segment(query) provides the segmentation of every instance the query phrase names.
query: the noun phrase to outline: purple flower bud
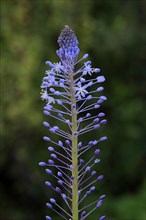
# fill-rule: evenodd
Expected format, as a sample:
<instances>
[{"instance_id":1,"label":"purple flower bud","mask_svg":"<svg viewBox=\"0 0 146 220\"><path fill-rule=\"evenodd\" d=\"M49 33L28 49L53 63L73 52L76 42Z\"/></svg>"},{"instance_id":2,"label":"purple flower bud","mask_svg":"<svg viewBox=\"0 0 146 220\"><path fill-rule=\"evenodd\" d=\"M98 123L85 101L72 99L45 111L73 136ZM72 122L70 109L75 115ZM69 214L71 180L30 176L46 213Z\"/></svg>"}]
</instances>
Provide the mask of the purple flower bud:
<instances>
[{"instance_id":1,"label":"purple flower bud","mask_svg":"<svg viewBox=\"0 0 146 220\"><path fill-rule=\"evenodd\" d=\"M50 159L49 158L48 162L50 165L54 165L54 161Z\"/></svg>"},{"instance_id":2,"label":"purple flower bud","mask_svg":"<svg viewBox=\"0 0 146 220\"><path fill-rule=\"evenodd\" d=\"M61 100L57 100L57 103L60 105L62 105L62 101Z\"/></svg>"},{"instance_id":3,"label":"purple flower bud","mask_svg":"<svg viewBox=\"0 0 146 220\"><path fill-rule=\"evenodd\" d=\"M55 131L59 130L59 127L58 126L54 126L53 128Z\"/></svg>"},{"instance_id":4,"label":"purple flower bud","mask_svg":"<svg viewBox=\"0 0 146 220\"><path fill-rule=\"evenodd\" d=\"M62 119L63 117L64 116L60 113L58 113L58 117Z\"/></svg>"},{"instance_id":5,"label":"purple flower bud","mask_svg":"<svg viewBox=\"0 0 146 220\"><path fill-rule=\"evenodd\" d=\"M49 216L46 216L46 220L51 220L53 219Z\"/></svg>"},{"instance_id":6,"label":"purple flower bud","mask_svg":"<svg viewBox=\"0 0 146 220\"><path fill-rule=\"evenodd\" d=\"M107 97L105 96L100 96L100 99L105 100L107 100Z\"/></svg>"},{"instance_id":7,"label":"purple flower bud","mask_svg":"<svg viewBox=\"0 0 146 220\"><path fill-rule=\"evenodd\" d=\"M44 109L49 111L53 108L51 107L53 106L47 105L44 107Z\"/></svg>"},{"instance_id":8,"label":"purple flower bud","mask_svg":"<svg viewBox=\"0 0 146 220\"><path fill-rule=\"evenodd\" d=\"M91 191L87 191L86 194L87 195L91 194Z\"/></svg>"},{"instance_id":9,"label":"purple flower bud","mask_svg":"<svg viewBox=\"0 0 146 220\"><path fill-rule=\"evenodd\" d=\"M80 79L81 83L84 83L86 80L85 79L81 77Z\"/></svg>"},{"instance_id":10,"label":"purple flower bud","mask_svg":"<svg viewBox=\"0 0 146 220\"><path fill-rule=\"evenodd\" d=\"M93 143L93 145L96 145L97 144L97 140L94 140Z\"/></svg>"},{"instance_id":11,"label":"purple flower bud","mask_svg":"<svg viewBox=\"0 0 146 220\"><path fill-rule=\"evenodd\" d=\"M96 171L92 171L91 176L95 176L96 175Z\"/></svg>"},{"instance_id":12,"label":"purple flower bud","mask_svg":"<svg viewBox=\"0 0 146 220\"><path fill-rule=\"evenodd\" d=\"M44 140L49 142L51 139L48 137L44 136L43 139Z\"/></svg>"},{"instance_id":13,"label":"purple flower bud","mask_svg":"<svg viewBox=\"0 0 146 220\"><path fill-rule=\"evenodd\" d=\"M78 121L79 122L81 123L83 120L83 118L79 118Z\"/></svg>"},{"instance_id":14,"label":"purple flower bud","mask_svg":"<svg viewBox=\"0 0 146 220\"><path fill-rule=\"evenodd\" d=\"M46 206L51 209L52 209L52 205L50 203L46 203Z\"/></svg>"},{"instance_id":15,"label":"purple flower bud","mask_svg":"<svg viewBox=\"0 0 146 220\"><path fill-rule=\"evenodd\" d=\"M64 194L62 194L62 197L65 201L67 198L68 197Z\"/></svg>"},{"instance_id":16,"label":"purple flower bud","mask_svg":"<svg viewBox=\"0 0 146 220\"><path fill-rule=\"evenodd\" d=\"M54 93L55 91L55 89L54 88L50 88L50 92Z\"/></svg>"},{"instance_id":17,"label":"purple flower bud","mask_svg":"<svg viewBox=\"0 0 146 220\"><path fill-rule=\"evenodd\" d=\"M86 172L90 171L91 167L90 169L90 166L87 166L85 170Z\"/></svg>"},{"instance_id":18,"label":"purple flower bud","mask_svg":"<svg viewBox=\"0 0 146 220\"><path fill-rule=\"evenodd\" d=\"M46 169L46 173L48 174L52 174L52 171L50 169Z\"/></svg>"},{"instance_id":19,"label":"purple flower bud","mask_svg":"<svg viewBox=\"0 0 146 220\"><path fill-rule=\"evenodd\" d=\"M81 213L81 217L84 217L86 215L86 211L84 211Z\"/></svg>"},{"instance_id":20,"label":"purple flower bud","mask_svg":"<svg viewBox=\"0 0 146 220\"><path fill-rule=\"evenodd\" d=\"M45 185L49 187L52 187L52 185L49 181L45 181Z\"/></svg>"},{"instance_id":21,"label":"purple flower bud","mask_svg":"<svg viewBox=\"0 0 146 220\"><path fill-rule=\"evenodd\" d=\"M102 200L99 200L97 203L96 207L99 208L102 204Z\"/></svg>"},{"instance_id":22,"label":"purple flower bud","mask_svg":"<svg viewBox=\"0 0 146 220\"><path fill-rule=\"evenodd\" d=\"M102 112L98 114L98 117L102 117L105 116L105 113L102 113Z\"/></svg>"},{"instance_id":23,"label":"purple flower bud","mask_svg":"<svg viewBox=\"0 0 146 220\"><path fill-rule=\"evenodd\" d=\"M41 88L45 88L50 86L49 83L48 83L44 81L43 80L41 87Z\"/></svg>"},{"instance_id":24,"label":"purple flower bud","mask_svg":"<svg viewBox=\"0 0 146 220\"><path fill-rule=\"evenodd\" d=\"M81 190L79 190L78 193L79 196L81 194Z\"/></svg>"},{"instance_id":25,"label":"purple flower bud","mask_svg":"<svg viewBox=\"0 0 146 220\"><path fill-rule=\"evenodd\" d=\"M86 100L91 100L92 99L92 95L90 95L86 97Z\"/></svg>"},{"instance_id":26,"label":"purple flower bud","mask_svg":"<svg viewBox=\"0 0 146 220\"><path fill-rule=\"evenodd\" d=\"M93 85L93 82L91 80L88 84L88 88L89 87Z\"/></svg>"},{"instance_id":27,"label":"purple flower bud","mask_svg":"<svg viewBox=\"0 0 146 220\"><path fill-rule=\"evenodd\" d=\"M105 89L103 87L99 87L98 89L97 87L97 92L101 92Z\"/></svg>"},{"instance_id":28,"label":"purple flower bud","mask_svg":"<svg viewBox=\"0 0 146 220\"><path fill-rule=\"evenodd\" d=\"M55 159L57 158L56 154L51 154L51 156L54 160Z\"/></svg>"},{"instance_id":29,"label":"purple flower bud","mask_svg":"<svg viewBox=\"0 0 146 220\"><path fill-rule=\"evenodd\" d=\"M100 142L101 141L107 140L107 138L108 137L104 136L100 138Z\"/></svg>"},{"instance_id":30,"label":"purple flower bud","mask_svg":"<svg viewBox=\"0 0 146 220\"><path fill-rule=\"evenodd\" d=\"M50 68L54 68L55 67L54 64L53 65L50 61L46 61L45 64L49 66Z\"/></svg>"},{"instance_id":31,"label":"purple flower bud","mask_svg":"<svg viewBox=\"0 0 146 220\"><path fill-rule=\"evenodd\" d=\"M64 83L64 79L60 79L60 82L63 83Z\"/></svg>"},{"instance_id":32,"label":"purple flower bud","mask_svg":"<svg viewBox=\"0 0 146 220\"><path fill-rule=\"evenodd\" d=\"M90 65L91 63L91 61L87 61L86 64L86 65Z\"/></svg>"},{"instance_id":33,"label":"purple flower bud","mask_svg":"<svg viewBox=\"0 0 146 220\"><path fill-rule=\"evenodd\" d=\"M95 107L94 108L96 109L100 107L101 106L97 104L93 106Z\"/></svg>"},{"instance_id":34,"label":"purple flower bud","mask_svg":"<svg viewBox=\"0 0 146 220\"><path fill-rule=\"evenodd\" d=\"M95 120L92 122L97 123L99 122L99 118L95 118L97 119L93 119Z\"/></svg>"},{"instance_id":35,"label":"purple flower bud","mask_svg":"<svg viewBox=\"0 0 146 220\"><path fill-rule=\"evenodd\" d=\"M100 220L104 220L106 217L107 216L102 216L98 219Z\"/></svg>"},{"instance_id":36,"label":"purple flower bud","mask_svg":"<svg viewBox=\"0 0 146 220\"><path fill-rule=\"evenodd\" d=\"M92 186L90 189L90 191L94 191L95 190L95 186Z\"/></svg>"},{"instance_id":37,"label":"purple flower bud","mask_svg":"<svg viewBox=\"0 0 146 220\"><path fill-rule=\"evenodd\" d=\"M71 176L71 180L74 180L75 177L73 176Z\"/></svg>"},{"instance_id":38,"label":"purple flower bud","mask_svg":"<svg viewBox=\"0 0 146 220\"><path fill-rule=\"evenodd\" d=\"M63 145L62 141L58 141L59 146L63 146Z\"/></svg>"},{"instance_id":39,"label":"purple flower bud","mask_svg":"<svg viewBox=\"0 0 146 220\"><path fill-rule=\"evenodd\" d=\"M59 185L63 185L63 181L61 180L59 180L57 181Z\"/></svg>"},{"instance_id":40,"label":"purple flower bud","mask_svg":"<svg viewBox=\"0 0 146 220\"><path fill-rule=\"evenodd\" d=\"M72 172L73 167L71 164L69 167Z\"/></svg>"},{"instance_id":41,"label":"purple flower bud","mask_svg":"<svg viewBox=\"0 0 146 220\"><path fill-rule=\"evenodd\" d=\"M49 78L48 76L45 77L43 77L44 82L46 79L48 82Z\"/></svg>"},{"instance_id":42,"label":"purple flower bud","mask_svg":"<svg viewBox=\"0 0 146 220\"><path fill-rule=\"evenodd\" d=\"M84 161L83 159L80 159L80 162L81 164L85 162Z\"/></svg>"},{"instance_id":43,"label":"purple flower bud","mask_svg":"<svg viewBox=\"0 0 146 220\"><path fill-rule=\"evenodd\" d=\"M44 162L39 162L39 166L46 166L46 163Z\"/></svg>"},{"instance_id":44,"label":"purple flower bud","mask_svg":"<svg viewBox=\"0 0 146 220\"><path fill-rule=\"evenodd\" d=\"M101 181L103 179L103 175L99 175L101 176L98 176L97 180Z\"/></svg>"},{"instance_id":45,"label":"purple flower bud","mask_svg":"<svg viewBox=\"0 0 146 220\"><path fill-rule=\"evenodd\" d=\"M56 202L57 201L53 198L50 198L51 203L55 204Z\"/></svg>"},{"instance_id":46,"label":"purple flower bud","mask_svg":"<svg viewBox=\"0 0 146 220\"><path fill-rule=\"evenodd\" d=\"M77 106L74 104L71 106L74 108Z\"/></svg>"},{"instance_id":47,"label":"purple flower bud","mask_svg":"<svg viewBox=\"0 0 146 220\"><path fill-rule=\"evenodd\" d=\"M74 132L74 135L77 136L78 136L78 132Z\"/></svg>"},{"instance_id":48,"label":"purple flower bud","mask_svg":"<svg viewBox=\"0 0 146 220\"><path fill-rule=\"evenodd\" d=\"M79 149L82 145L82 142L79 142L78 145Z\"/></svg>"},{"instance_id":49,"label":"purple flower bud","mask_svg":"<svg viewBox=\"0 0 146 220\"><path fill-rule=\"evenodd\" d=\"M83 59L87 59L89 55L87 54L86 53L83 57Z\"/></svg>"},{"instance_id":50,"label":"purple flower bud","mask_svg":"<svg viewBox=\"0 0 146 220\"><path fill-rule=\"evenodd\" d=\"M100 159L96 159L94 162L94 164L96 164L100 162Z\"/></svg>"},{"instance_id":51,"label":"purple flower bud","mask_svg":"<svg viewBox=\"0 0 146 220\"><path fill-rule=\"evenodd\" d=\"M58 131L57 126L52 127L54 128L49 129L51 133L56 133L57 129Z\"/></svg>"},{"instance_id":52,"label":"purple flower bud","mask_svg":"<svg viewBox=\"0 0 146 220\"><path fill-rule=\"evenodd\" d=\"M99 123L98 125L97 123L94 127L94 129L99 129L100 127Z\"/></svg>"},{"instance_id":53,"label":"purple flower bud","mask_svg":"<svg viewBox=\"0 0 146 220\"><path fill-rule=\"evenodd\" d=\"M55 95L59 96L60 95L62 94L58 91L55 91L54 94Z\"/></svg>"},{"instance_id":54,"label":"purple flower bud","mask_svg":"<svg viewBox=\"0 0 146 220\"><path fill-rule=\"evenodd\" d=\"M54 148L52 147L48 147L48 150L52 152L54 151Z\"/></svg>"},{"instance_id":55,"label":"purple flower bud","mask_svg":"<svg viewBox=\"0 0 146 220\"><path fill-rule=\"evenodd\" d=\"M43 113L48 116L50 116L50 112L49 112L46 110L44 110Z\"/></svg>"},{"instance_id":56,"label":"purple flower bud","mask_svg":"<svg viewBox=\"0 0 146 220\"><path fill-rule=\"evenodd\" d=\"M100 198L100 200L102 200L107 196L105 195L101 195Z\"/></svg>"},{"instance_id":57,"label":"purple flower bud","mask_svg":"<svg viewBox=\"0 0 146 220\"><path fill-rule=\"evenodd\" d=\"M99 148L98 150L97 148L94 152L94 155L97 156L100 152Z\"/></svg>"},{"instance_id":58,"label":"purple flower bud","mask_svg":"<svg viewBox=\"0 0 146 220\"><path fill-rule=\"evenodd\" d=\"M43 122L43 125L46 127L50 127L49 123L47 122Z\"/></svg>"},{"instance_id":59,"label":"purple flower bud","mask_svg":"<svg viewBox=\"0 0 146 220\"><path fill-rule=\"evenodd\" d=\"M59 177L62 177L62 174L59 170L57 174Z\"/></svg>"},{"instance_id":60,"label":"purple flower bud","mask_svg":"<svg viewBox=\"0 0 146 220\"><path fill-rule=\"evenodd\" d=\"M103 76L99 76L96 78L98 83L101 83L105 81L105 77Z\"/></svg>"},{"instance_id":61,"label":"purple flower bud","mask_svg":"<svg viewBox=\"0 0 146 220\"><path fill-rule=\"evenodd\" d=\"M93 141L90 141L88 144L91 146L93 146Z\"/></svg>"},{"instance_id":62,"label":"purple flower bud","mask_svg":"<svg viewBox=\"0 0 146 220\"><path fill-rule=\"evenodd\" d=\"M70 120L66 120L65 122L69 125L71 124Z\"/></svg>"},{"instance_id":63,"label":"purple flower bud","mask_svg":"<svg viewBox=\"0 0 146 220\"><path fill-rule=\"evenodd\" d=\"M50 128L49 130L52 134L56 133L55 129L54 128Z\"/></svg>"},{"instance_id":64,"label":"purple flower bud","mask_svg":"<svg viewBox=\"0 0 146 220\"><path fill-rule=\"evenodd\" d=\"M100 124L106 124L107 122L107 120L105 119L101 121Z\"/></svg>"},{"instance_id":65,"label":"purple flower bud","mask_svg":"<svg viewBox=\"0 0 146 220\"><path fill-rule=\"evenodd\" d=\"M61 193L61 189L58 187L56 187L56 192Z\"/></svg>"},{"instance_id":66,"label":"purple flower bud","mask_svg":"<svg viewBox=\"0 0 146 220\"><path fill-rule=\"evenodd\" d=\"M71 141L67 140L64 142L68 145L70 145L70 142Z\"/></svg>"},{"instance_id":67,"label":"purple flower bud","mask_svg":"<svg viewBox=\"0 0 146 220\"><path fill-rule=\"evenodd\" d=\"M86 117L90 117L91 115L92 114L88 113L87 112Z\"/></svg>"},{"instance_id":68,"label":"purple flower bud","mask_svg":"<svg viewBox=\"0 0 146 220\"><path fill-rule=\"evenodd\" d=\"M60 58L63 61L67 59L67 60L71 60L74 61L74 60L77 56L80 50L79 51L78 45L78 41L75 35L74 34L74 33L68 25L65 25L65 27L62 31L58 39L58 41L60 48L57 52L57 54Z\"/></svg>"},{"instance_id":69,"label":"purple flower bud","mask_svg":"<svg viewBox=\"0 0 146 220\"><path fill-rule=\"evenodd\" d=\"M99 73L100 71L100 69L99 68L95 68L94 71L95 73Z\"/></svg>"}]
</instances>

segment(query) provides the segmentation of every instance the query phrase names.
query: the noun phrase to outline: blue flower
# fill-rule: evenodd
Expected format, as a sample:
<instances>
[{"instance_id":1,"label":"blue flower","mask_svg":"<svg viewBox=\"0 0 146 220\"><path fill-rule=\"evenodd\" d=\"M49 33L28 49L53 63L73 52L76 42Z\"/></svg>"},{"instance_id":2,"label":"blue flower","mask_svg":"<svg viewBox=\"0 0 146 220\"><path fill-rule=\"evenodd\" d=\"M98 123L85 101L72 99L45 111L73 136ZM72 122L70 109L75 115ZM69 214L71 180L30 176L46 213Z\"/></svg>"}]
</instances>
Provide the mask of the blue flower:
<instances>
[{"instance_id":1,"label":"blue flower","mask_svg":"<svg viewBox=\"0 0 146 220\"><path fill-rule=\"evenodd\" d=\"M78 81L77 86L74 87L76 93L76 97L80 99L83 97L86 97L84 96L89 93L88 92L86 89L87 86L86 85L82 86L81 82L79 82Z\"/></svg>"},{"instance_id":2,"label":"blue flower","mask_svg":"<svg viewBox=\"0 0 146 220\"><path fill-rule=\"evenodd\" d=\"M91 65L89 61L84 63L83 75L85 75L89 74L91 76L93 72L93 68L92 70Z\"/></svg>"},{"instance_id":3,"label":"blue flower","mask_svg":"<svg viewBox=\"0 0 146 220\"><path fill-rule=\"evenodd\" d=\"M63 70L64 69L62 64L60 63L62 62L58 62L54 64L54 66L53 70L57 73L61 73Z\"/></svg>"}]
</instances>

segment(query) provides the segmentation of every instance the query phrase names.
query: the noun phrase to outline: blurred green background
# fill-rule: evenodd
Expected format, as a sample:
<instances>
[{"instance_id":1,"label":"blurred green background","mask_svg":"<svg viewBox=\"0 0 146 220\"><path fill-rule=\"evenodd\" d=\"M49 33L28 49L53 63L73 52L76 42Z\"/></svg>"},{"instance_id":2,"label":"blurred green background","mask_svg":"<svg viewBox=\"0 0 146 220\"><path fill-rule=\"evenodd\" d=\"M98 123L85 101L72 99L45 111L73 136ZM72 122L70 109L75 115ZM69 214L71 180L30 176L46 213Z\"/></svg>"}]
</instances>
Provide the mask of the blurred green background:
<instances>
[{"instance_id":1,"label":"blurred green background","mask_svg":"<svg viewBox=\"0 0 146 220\"><path fill-rule=\"evenodd\" d=\"M145 12L146 5L144 0L76 0L72 1L68 0L1 0L1 83L2 87L1 92L1 117L2 121L0 130L1 140L0 167L0 220L39 220L44 219L44 216L49 213L45 206L49 193L44 185L45 175L44 169L38 166L38 162L48 158L47 151L47 144L42 141L42 137L47 133L44 127L43 129L42 123L45 119L42 110L44 104L40 99L40 85L46 69L44 63L47 59L53 62L59 61L55 51L59 47L56 42L62 28L67 24L74 30L79 41L82 53L89 53L94 66L101 68L103 74L106 78L104 94L108 97L108 100L103 106L102 110L107 113L108 124L102 130L102 135L108 135L108 140L100 146L102 150L101 156L102 162L99 169L104 173L105 179L100 188L100 192L108 195L101 210L93 214L88 220L95 220L99 214L105 214L109 219L116 220L146 220L145 207L146 200L145 195L144 175L146 136L146 118L145 111L146 107L145 103L146 99L146 57L145 38L146 40L145 23ZM60 218L54 217L53 219L57 220Z\"/></svg>"}]
</instances>

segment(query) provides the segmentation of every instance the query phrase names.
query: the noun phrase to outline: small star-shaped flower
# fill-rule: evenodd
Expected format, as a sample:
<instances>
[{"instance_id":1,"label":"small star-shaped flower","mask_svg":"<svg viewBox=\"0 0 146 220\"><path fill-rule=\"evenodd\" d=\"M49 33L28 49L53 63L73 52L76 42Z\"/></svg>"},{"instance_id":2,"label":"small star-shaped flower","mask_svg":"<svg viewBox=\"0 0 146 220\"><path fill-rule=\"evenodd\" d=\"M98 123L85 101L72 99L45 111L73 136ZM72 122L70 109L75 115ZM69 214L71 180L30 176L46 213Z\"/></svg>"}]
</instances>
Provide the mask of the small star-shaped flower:
<instances>
[{"instance_id":1,"label":"small star-shaped flower","mask_svg":"<svg viewBox=\"0 0 146 220\"><path fill-rule=\"evenodd\" d=\"M51 71L46 71L46 73L48 76L48 82L50 85L50 86L55 83L55 73Z\"/></svg>"},{"instance_id":2,"label":"small star-shaped flower","mask_svg":"<svg viewBox=\"0 0 146 220\"><path fill-rule=\"evenodd\" d=\"M52 69L57 72L55 73L61 73L62 69L63 71L63 67L61 63L62 62L58 62L53 65L56 66Z\"/></svg>"},{"instance_id":3,"label":"small star-shaped flower","mask_svg":"<svg viewBox=\"0 0 146 220\"><path fill-rule=\"evenodd\" d=\"M76 87L74 87L76 94L76 95L80 100L83 96L84 98L87 93L88 95L88 91L86 89L86 85L82 86L81 82L78 82Z\"/></svg>"},{"instance_id":4,"label":"small star-shaped flower","mask_svg":"<svg viewBox=\"0 0 146 220\"><path fill-rule=\"evenodd\" d=\"M91 67L91 66L92 65L87 62L84 63L83 75L85 75L89 74L91 76L93 71Z\"/></svg>"},{"instance_id":5,"label":"small star-shaped flower","mask_svg":"<svg viewBox=\"0 0 146 220\"><path fill-rule=\"evenodd\" d=\"M41 96L42 100L46 100L47 102L47 104L55 103L55 99L52 97L48 95L47 90L43 90L41 93L42 95Z\"/></svg>"}]
</instances>

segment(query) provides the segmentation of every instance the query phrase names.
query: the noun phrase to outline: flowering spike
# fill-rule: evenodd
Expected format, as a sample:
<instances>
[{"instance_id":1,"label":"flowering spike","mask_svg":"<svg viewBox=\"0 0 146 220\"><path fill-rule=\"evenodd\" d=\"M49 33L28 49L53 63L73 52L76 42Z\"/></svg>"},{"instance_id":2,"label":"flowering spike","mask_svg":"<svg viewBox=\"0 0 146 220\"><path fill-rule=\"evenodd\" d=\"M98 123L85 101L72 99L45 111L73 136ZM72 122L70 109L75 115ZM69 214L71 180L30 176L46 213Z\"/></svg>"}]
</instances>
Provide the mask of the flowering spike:
<instances>
[{"instance_id":1,"label":"flowering spike","mask_svg":"<svg viewBox=\"0 0 146 220\"><path fill-rule=\"evenodd\" d=\"M93 68L91 61L84 61L88 58L88 54L84 54L81 59L78 60L78 55L80 50L78 41L72 29L66 24L58 39L59 48L56 52L60 59L60 61L56 63L45 61L49 68L46 72L46 76L43 78L41 86L41 97L46 103L43 110L45 117L49 117L51 124L44 120L43 124L48 132L52 134L52 138L45 136L42 139L49 143L48 149L49 153L48 163L44 162L39 163L40 166L47 166L46 173L50 176L55 179L56 183L55 187L50 181L45 181L46 186L58 193L64 204L61 208L58 201L53 198L50 198L50 203L46 203L47 207L52 210L63 219L76 220L84 220L94 211L101 206L105 195L102 195L93 202L86 206L79 208L82 203L95 189L95 183L99 182L103 179L103 175L98 176L94 169L100 161L99 157L100 150L96 148L97 144L107 139L107 136L100 137L95 140L94 139L84 143L82 140L82 135L89 133L94 137L95 136L91 134L108 122L104 117L105 113L99 111L102 103L108 99L104 96L99 94L105 89L100 84L105 81L105 77L97 74L100 72L100 68ZM91 153L91 158L84 156L90 149ZM82 67L78 69L77 66L78 62L83 62ZM93 209L87 211L85 210L93 205ZM46 216L46 220L51 220L51 216ZM98 219L103 220L106 216L102 216Z\"/></svg>"}]
</instances>

